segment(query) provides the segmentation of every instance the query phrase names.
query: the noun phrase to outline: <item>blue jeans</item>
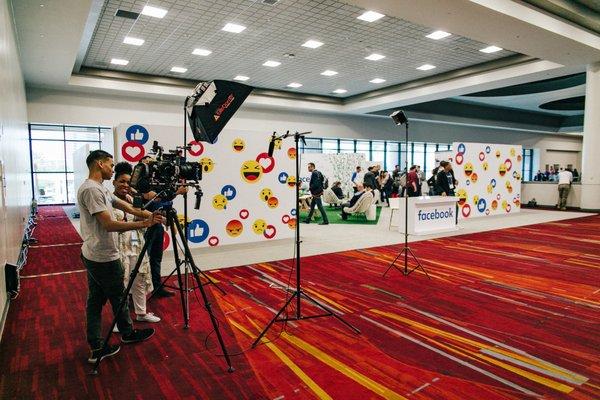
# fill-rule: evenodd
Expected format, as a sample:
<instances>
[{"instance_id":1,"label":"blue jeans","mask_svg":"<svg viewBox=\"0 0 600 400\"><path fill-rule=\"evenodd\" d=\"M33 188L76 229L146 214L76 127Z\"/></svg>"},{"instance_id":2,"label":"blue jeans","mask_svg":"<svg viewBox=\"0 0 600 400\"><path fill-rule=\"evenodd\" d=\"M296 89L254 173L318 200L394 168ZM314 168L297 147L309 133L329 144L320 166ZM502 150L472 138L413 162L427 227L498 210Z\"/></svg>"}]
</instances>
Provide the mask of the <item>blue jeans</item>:
<instances>
[{"instance_id":1,"label":"blue jeans","mask_svg":"<svg viewBox=\"0 0 600 400\"><path fill-rule=\"evenodd\" d=\"M315 206L317 206L321 214L323 219L323 223L328 223L328 218L324 208L322 202L321 196L316 197L314 195L311 202L310 209L307 219L309 223L311 219L314 212Z\"/></svg>"}]
</instances>

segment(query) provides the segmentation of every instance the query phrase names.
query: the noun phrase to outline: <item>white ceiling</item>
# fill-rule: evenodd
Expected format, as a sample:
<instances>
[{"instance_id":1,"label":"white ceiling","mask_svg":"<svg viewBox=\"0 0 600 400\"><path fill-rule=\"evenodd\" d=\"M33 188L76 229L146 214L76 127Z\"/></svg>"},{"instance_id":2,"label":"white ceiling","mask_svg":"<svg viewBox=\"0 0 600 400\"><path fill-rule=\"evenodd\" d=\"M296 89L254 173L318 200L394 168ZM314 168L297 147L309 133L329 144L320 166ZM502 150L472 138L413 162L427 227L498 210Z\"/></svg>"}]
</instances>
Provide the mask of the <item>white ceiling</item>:
<instances>
[{"instance_id":1,"label":"white ceiling","mask_svg":"<svg viewBox=\"0 0 600 400\"><path fill-rule=\"evenodd\" d=\"M83 66L161 76L175 76L194 80L231 79L238 74L251 77L246 83L256 87L332 96L332 91L339 88L349 90L340 98L475 65L514 54L506 50L491 54L478 51L488 45L456 35L440 40L434 40L424 37L436 29L414 24L398 18L388 16L371 23L356 19L365 9L334 0L280 0L276 5L268 5L256 0L106 0L103 7L84 61ZM140 13L146 3L169 11L163 19L140 15L137 21L114 16L118 9ZM228 22L244 25L248 28L238 35L220 30ZM122 43L125 35L143 39L145 43L140 47ZM325 44L315 50L300 46L308 39L317 40ZM206 57L191 54L196 47L211 50L212 54ZM129 63L126 67L109 64L111 58L127 59ZM379 53L387 57L379 61L370 61L363 58L372 53ZM267 59L282 62L279 67L271 68L262 65ZM428 71L420 71L415 68L424 64L433 64L438 68ZM169 72L173 66L188 68L184 74ZM326 70L338 71L337 75L330 77L319 75ZM292 82L302 83L302 87L293 90L286 86ZM374 77L387 80L382 84L369 83ZM293 54L293 59L284 55Z\"/></svg>"}]
</instances>

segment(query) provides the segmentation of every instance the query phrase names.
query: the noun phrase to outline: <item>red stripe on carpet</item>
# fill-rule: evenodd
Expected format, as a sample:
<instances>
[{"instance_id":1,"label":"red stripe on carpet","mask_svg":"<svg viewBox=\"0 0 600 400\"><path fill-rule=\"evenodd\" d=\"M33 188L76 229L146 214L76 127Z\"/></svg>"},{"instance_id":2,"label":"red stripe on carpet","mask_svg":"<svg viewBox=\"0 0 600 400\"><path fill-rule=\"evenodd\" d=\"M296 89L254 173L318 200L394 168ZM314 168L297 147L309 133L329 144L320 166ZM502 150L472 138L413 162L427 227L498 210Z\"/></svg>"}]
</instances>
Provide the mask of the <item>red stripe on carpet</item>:
<instances>
[{"instance_id":1,"label":"red stripe on carpet","mask_svg":"<svg viewBox=\"0 0 600 400\"><path fill-rule=\"evenodd\" d=\"M191 330L182 330L181 306L177 297L150 301L149 310L162 317L156 336L146 343L124 347L117 356L102 363L100 377L87 377L84 306L86 293L85 273L23 280L22 294L11 306L0 350L0 398L192 398L229 399L322 398L349 399L386 398L451 399L520 399L540 396L546 398L594 399L600 397L600 303L599 298L600 216L584 218L414 243L411 247L431 275L431 281L418 271L407 277L393 269L385 279L382 274L401 248L393 245L303 258L303 286L306 292L342 313L345 319L363 331L357 336L332 317L289 323L282 334L282 323L275 324L266 337L273 342L249 350L251 342L286 299L276 282L288 282L291 261L265 263L208 273L229 293L223 297L213 289L207 289L230 353L247 352L232 359L237 372L228 374L207 315L195 294L191 298ZM311 315L319 311L302 302L302 315ZM204 349L204 338L209 335L209 350ZM106 306L105 328L110 315Z\"/></svg>"}]
</instances>

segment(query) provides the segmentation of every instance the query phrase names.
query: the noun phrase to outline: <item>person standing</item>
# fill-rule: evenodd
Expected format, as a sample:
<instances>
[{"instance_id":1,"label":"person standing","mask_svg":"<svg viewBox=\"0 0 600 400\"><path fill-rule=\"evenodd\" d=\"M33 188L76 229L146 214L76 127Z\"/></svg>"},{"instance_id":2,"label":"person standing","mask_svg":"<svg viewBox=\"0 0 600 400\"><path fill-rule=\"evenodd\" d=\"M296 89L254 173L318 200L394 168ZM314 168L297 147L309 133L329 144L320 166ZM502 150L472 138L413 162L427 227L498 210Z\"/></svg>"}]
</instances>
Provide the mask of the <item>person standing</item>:
<instances>
[{"instance_id":1,"label":"person standing","mask_svg":"<svg viewBox=\"0 0 600 400\"><path fill-rule=\"evenodd\" d=\"M86 310L87 339L91 352L88 362L92 363L115 354L121 349L118 345L105 345L101 333L101 320L102 308L109 299L123 343L133 343L146 340L154 334L154 329L134 329L126 301L119 313L118 308L124 296L124 269L120 259L117 232L146 228L163 222L161 215L135 209L129 204L115 197L102 183L112 177L114 164L112 155L102 150L93 150L85 160L89 170L88 179L83 182L77 193L77 201L80 211L81 234L83 241L81 257L87 271L88 291ZM115 221L113 213L113 207L143 219L135 222Z\"/></svg>"},{"instance_id":2,"label":"person standing","mask_svg":"<svg viewBox=\"0 0 600 400\"><path fill-rule=\"evenodd\" d=\"M566 207L567 200L571 187L573 180L573 174L569 170L565 170L562 168L560 168L560 172L558 174L558 185L559 201L557 206L560 210L565 211Z\"/></svg>"},{"instance_id":3,"label":"person standing","mask_svg":"<svg viewBox=\"0 0 600 400\"><path fill-rule=\"evenodd\" d=\"M323 220L319 225L328 225L329 223L327 215L323 206L321 197L323 193L323 187L325 179L323 175L320 171L316 170L315 164L311 162L308 165L308 171L311 172L311 176L309 185L309 189L311 193L312 197L309 214L304 222L306 223L310 223L312 216L314 212L315 206L317 206L322 216Z\"/></svg>"},{"instance_id":4,"label":"person standing","mask_svg":"<svg viewBox=\"0 0 600 400\"><path fill-rule=\"evenodd\" d=\"M436 194L443 196L454 196L455 182L454 175L452 172L452 168L451 164L447 161L440 161L440 167L436 176Z\"/></svg>"},{"instance_id":5,"label":"person standing","mask_svg":"<svg viewBox=\"0 0 600 400\"><path fill-rule=\"evenodd\" d=\"M369 185L369 186L373 188L377 188L378 184L377 185L377 180L374 170L375 172L375 168L374 166L370 166L367 173L365 173L363 180L363 184Z\"/></svg>"},{"instance_id":6,"label":"person standing","mask_svg":"<svg viewBox=\"0 0 600 400\"><path fill-rule=\"evenodd\" d=\"M356 171L352 174L351 179L353 190L355 193L357 191L357 187L358 183L362 184L364 179L364 174L362 170L361 166L356 166Z\"/></svg>"},{"instance_id":7,"label":"person standing","mask_svg":"<svg viewBox=\"0 0 600 400\"><path fill-rule=\"evenodd\" d=\"M425 176L422 170L421 169L420 165L415 165L416 169L415 171L418 177L417 186L417 196L422 196L422 187L423 183L425 180Z\"/></svg>"},{"instance_id":8,"label":"person standing","mask_svg":"<svg viewBox=\"0 0 600 400\"><path fill-rule=\"evenodd\" d=\"M419 186L419 179L415 165L411 166L407 175L406 184L406 188L408 197L414 197L418 196Z\"/></svg>"}]
</instances>

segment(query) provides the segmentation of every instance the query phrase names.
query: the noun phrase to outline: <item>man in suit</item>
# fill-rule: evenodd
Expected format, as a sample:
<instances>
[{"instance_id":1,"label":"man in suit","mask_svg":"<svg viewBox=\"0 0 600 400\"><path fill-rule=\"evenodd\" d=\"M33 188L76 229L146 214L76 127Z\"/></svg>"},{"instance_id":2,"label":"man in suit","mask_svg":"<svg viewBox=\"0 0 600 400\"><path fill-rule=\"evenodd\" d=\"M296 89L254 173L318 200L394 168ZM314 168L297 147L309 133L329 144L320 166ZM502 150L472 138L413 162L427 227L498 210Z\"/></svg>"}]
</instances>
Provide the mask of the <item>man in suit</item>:
<instances>
[{"instance_id":1,"label":"man in suit","mask_svg":"<svg viewBox=\"0 0 600 400\"><path fill-rule=\"evenodd\" d=\"M312 216L314 212L315 206L317 206L322 216L323 220L319 225L328 225L329 223L328 218L322 203L323 187L325 179L322 173L317 170L314 163L308 163L308 171L311 172L311 176L309 185L309 189L311 193L312 197L309 214L304 222L306 223L310 223Z\"/></svg>"},{"instance_id":2,"label":"man in suit","mask_svg":"<svg viewBox=\"0 0 600 400\"><path fill-rule=\"evenodd\" d=\"M351 198L349 202L343 204L342 207L342 211L341 216L343 220L347 220L349 214L348 214L343 211L345 207L353 207L358 201L365 192L366 194L365 185L362 184L364 183L358 183L356 187L357 190L353 197Z\"/></svg>"}]
</instances>

